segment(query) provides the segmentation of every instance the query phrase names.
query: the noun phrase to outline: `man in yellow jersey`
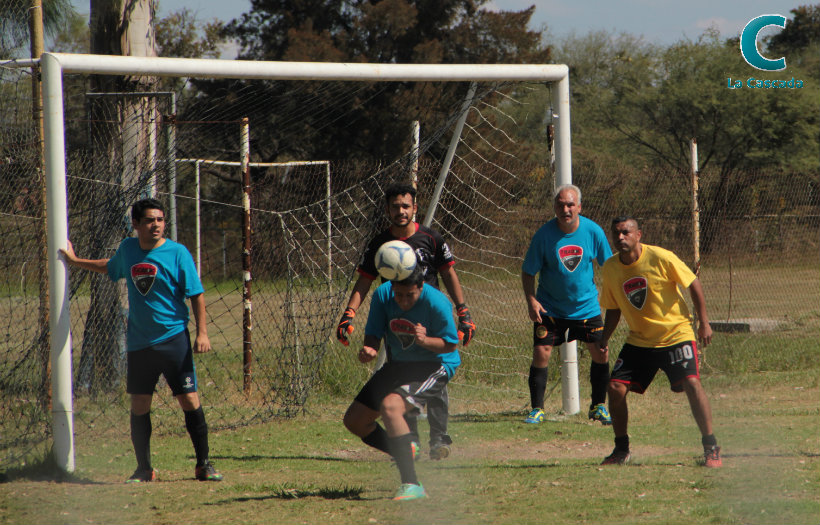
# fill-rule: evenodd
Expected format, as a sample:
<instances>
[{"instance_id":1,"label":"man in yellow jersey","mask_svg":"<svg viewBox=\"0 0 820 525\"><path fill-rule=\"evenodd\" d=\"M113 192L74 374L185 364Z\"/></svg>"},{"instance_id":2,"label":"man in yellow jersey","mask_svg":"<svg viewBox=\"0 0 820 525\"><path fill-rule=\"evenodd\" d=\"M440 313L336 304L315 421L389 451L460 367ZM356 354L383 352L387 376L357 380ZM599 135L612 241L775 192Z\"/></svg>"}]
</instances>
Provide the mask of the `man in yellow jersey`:
<instances>
[{"instance_id":1,"label":"man in yellow jersey","mask_svg":"<svg viewBox=\"0 0 820 525\"><path fill-rule=\"evenodd\" d=\"M613 367L608 390L609 404L615 438L615 450L602 461L603 465L624 464L630 460L627 395L629 391L644 393L659 369L664 371L669 379L672 391L686 393L693 415L701 433L704 452L704 465L708 467L722 467L719 447L713 432L710 405L700 381L696 342L688 308L679 288L688 288L698 317L697 339L705 345L711 342L712 332L708 319L702 287L697 277L675 254L662 248L640 243L642 233L635 218L621 215L612 221L611 234L617 254L606 261L602 269L603 284L601 296L602 308L606 310L602 348L608 348L608 342L623 314L630 329L627 339Z\"/></svg>"}]
</instances>

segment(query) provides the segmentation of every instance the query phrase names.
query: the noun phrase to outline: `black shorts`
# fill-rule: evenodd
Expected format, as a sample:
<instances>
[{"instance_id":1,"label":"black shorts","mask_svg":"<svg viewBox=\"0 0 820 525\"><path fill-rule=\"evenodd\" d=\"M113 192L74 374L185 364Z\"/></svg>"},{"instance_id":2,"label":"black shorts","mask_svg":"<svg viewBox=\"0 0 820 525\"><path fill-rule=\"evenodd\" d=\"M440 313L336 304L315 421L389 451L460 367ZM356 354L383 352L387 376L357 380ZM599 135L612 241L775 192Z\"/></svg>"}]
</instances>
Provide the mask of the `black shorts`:
<instances>
[{"instance_id":1,"label":"black shorts","mask_svg":"<svg viewBox=\"0 0 820 525\"><path fill-rule=\"evenodd\" d=\"M578 340L589 343L593 343L601 341L603 334L603 321L600 315L585 320L573 320L557 318L542 315L542 323L534 323L533 330L533 346L556 346L569 341Z\"/></svg>"},{"instance_id":2,"label":"black shorts","mask_svg":"<svg viewBox=\"0 0 820 525\"><path fill-rule=\"evenodd\" d=\"M639 393L644 393L653 380L658 369L664 370L668 378L673 392L683 392L683 380L689 377L699 377L699 368L696 341L688 341L667 347L657 348L649 348L639 347L629 344L624 345L613 367L610 380L628 385L630 390Z\"/></svg>"},{"instance_id":3,"label":"black shorts","mask_svg":"<svg viewBox=\"0 0 820 525\"><path fill-rule=\"evenodd\" d=\"M410 413L419 411L431 398L447 399L442 394L449 380L446 369L437 361L421 361L417 362L397 361L386 362L380 369L376 371L362 388L355 399L372 410L379 411L383 400L389 393L396 393L402 396L406 402L416 408Z\"/></svg>"},{"instance_id":4,"label":"black shorts","mask_svg":"<svg viewBox=\"0 0 820 525\"><path fill-rule=\"evenodd\" d=\"M163 374L174 396L190 393L197 391L197 382L189 333L187 329L169 339L143 349L127 352L127 393L139 395L143 394L152 395L160 376Z\"/></svg>"}]
</instances>

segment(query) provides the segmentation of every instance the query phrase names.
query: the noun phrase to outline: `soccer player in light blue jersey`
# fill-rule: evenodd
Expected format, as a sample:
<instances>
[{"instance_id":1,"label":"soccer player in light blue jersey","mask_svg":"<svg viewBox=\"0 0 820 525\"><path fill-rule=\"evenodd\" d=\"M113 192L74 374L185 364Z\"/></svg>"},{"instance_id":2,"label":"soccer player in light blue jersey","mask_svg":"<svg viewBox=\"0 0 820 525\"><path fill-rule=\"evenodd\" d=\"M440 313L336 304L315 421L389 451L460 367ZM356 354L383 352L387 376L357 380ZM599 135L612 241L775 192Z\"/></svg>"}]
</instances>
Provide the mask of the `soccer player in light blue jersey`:
<instances>
[{"instance_id":1,"label":"soccer player in light blue jersey","mask_svg":"<svg viewBox=\"0 0 820 525\"><path fill-rule=\"evenodd\" d=\"M580 215L581 209L581 190L575 185L562 185L556 191L554 197L555 217L539 228L533 236L522 266L522 284L530 319L533 323L533 356L528 379L532 409L524 422L536 424L544 420L544 399L547 381L549 360L553 347L568 341L584 340L591 355L590 380L592 391L588 417L605 425L612 424L605 403L609 376L608 351L599 344L603 331L603 324L598 298L598 292L593 280L593 260L600 266L612 255L604 230L594 222ZM538 288L534 286L538 274Z\"/></svg>"},{"instance_id":2,"label":"soccer player in light blue jersey","mask_svg":"<svg viewBox=\"0 0 820 525\"><path fill-rule=\"evenodd\" d=\"M126 279L129 309L127 335L127 391L131 397L131 435L138 467L126 483L150 482L156 480L157 470L152 467L150 449L151 426L150 411L154 389L162 374L184 412L186 427L193 443L196 457L195 478L201 481L221 481L223 477L209 461L208 428L198 395L193 353L208 353L212 347L207 332L204 291L191 255L184 246L164 237L165 225L164 209L156 199L143 199L132 205L132 226L138 237L124 238L112 259L84 259L77 257L71 243L61 253L68 264L106 275L113 281ZM185 299L190 299L196 326L196 336L192 347L188 329L189 314Z\"/></svg>"},{"instance_id":3,"label":"soccer player in light blue jersey","mask_svg":"<svg viewBox=\"0 0 820 525\"><path fill-rule=\"evenodd\" d=\"M387 362L371 376L349 407L344 417L344 425L366 444L391 455L395 461L401 477L401 484L394 500L412 500L426 497L426 493L415 473L413 436L405 419L405 413L415 414L431 399L439 397L461 362L457 347L459 340L450 302L444 294L432 286L425 283L421 266L417 265L410 277L401 281L388 281L377 288L371 301L363 345L358 354L359 362L366 363L376 358L382 340L386 346ZM377 421L380 417L385 427L380 426Z\"/></svg>"}]
</instances>

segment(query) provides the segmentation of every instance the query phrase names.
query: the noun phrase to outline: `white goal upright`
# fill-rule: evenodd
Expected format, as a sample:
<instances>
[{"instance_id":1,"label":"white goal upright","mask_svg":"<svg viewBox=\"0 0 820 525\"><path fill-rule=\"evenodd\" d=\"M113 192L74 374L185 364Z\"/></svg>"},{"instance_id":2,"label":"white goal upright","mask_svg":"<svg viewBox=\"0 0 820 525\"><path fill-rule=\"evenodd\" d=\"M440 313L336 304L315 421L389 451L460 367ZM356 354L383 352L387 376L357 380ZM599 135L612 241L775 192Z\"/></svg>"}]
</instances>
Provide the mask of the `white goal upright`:
<instances>
[{"instance_id":1,"label":"white goal upright","mask_svg":"<svg viewBox=\"0 0 820 525\"><path fill-rule=\"evenodd\" d=\"M360 82L417 81L453 82L514 81L550 83L555 134L556 185L571 183L570 120L568 67L563 65L408 64L312 63L233 61L201 59L150 58L47 53L40 58L43 84L45 140L45 163L47 182L47 233L49 276L50 325L53 401L54 457L59 467L68 472L74 471L74 456L71 345L69 310L69 287L66 265L58 257L58 250L66 247L68 228L67 172L63 96L63 77L65 73L224 79L321 80ZM569 414L579 413L578 372L577 354L575 342L562 346L562 376L563 410ZM552 205L547 198L543 207L549 211Z\"/></svg>"}]
</instances>

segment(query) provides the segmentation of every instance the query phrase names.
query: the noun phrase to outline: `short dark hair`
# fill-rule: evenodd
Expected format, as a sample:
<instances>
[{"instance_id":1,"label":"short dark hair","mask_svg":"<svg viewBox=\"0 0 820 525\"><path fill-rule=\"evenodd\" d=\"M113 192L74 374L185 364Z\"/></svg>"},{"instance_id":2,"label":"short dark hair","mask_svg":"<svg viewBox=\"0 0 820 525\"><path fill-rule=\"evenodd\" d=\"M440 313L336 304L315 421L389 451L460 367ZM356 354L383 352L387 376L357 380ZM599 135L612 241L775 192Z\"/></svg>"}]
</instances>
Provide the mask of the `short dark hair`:
<instances>
[{"instance_id":1,"label":"short dark hair","mask_svg":"<svg viewBox=\"0 0 820 525\"><path fill-rule=\"evenodd\" d=\"M414 203L415 203L417 190L411 184L403 182L398 182L392 183L385 189L385 200L386 204L389 204L392 198L402 195L410 194Z\"/></svg>"},{"instance_id":2,"label":"short dark hair","mask_svg":"<svg viewBox=\"0 0 820 525\"><path fill-rule=\"evenodd\" d=\"M131 215L133 221L138 223L144 216L146 210L151 209L156 209L165 214L164 206L157 200L152 198L146 198L138 201L132 205L132 210Z\"/></svg>"},{"instance_id":3,"label":"short dark hair","mask_svg":"<svg viewBox=\"0 0 820 525\"><path fill-rule=\"evenodd\" d=\"M424 272L420 264L416 264L413 271L409 276L402 280L392 281L396 284L404 286L412 286L421 287L424 281Z\"/></svg>"},{"instance_id":4,"label":"short dark hair","mask_svg":"<svg viewBox=\"0 0 820 525\"><path fill-rule=\"evenodd\" d=\"M611 223L611 227L613 227L617 224L628 221L632 221L636 224L636 229L640 229L639 223L637 219L631 215L620 215L613 218Z\"/></svg>"}]
</instances>

